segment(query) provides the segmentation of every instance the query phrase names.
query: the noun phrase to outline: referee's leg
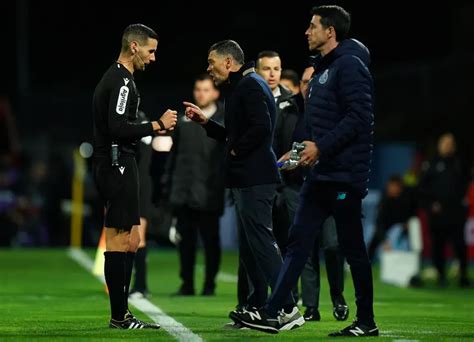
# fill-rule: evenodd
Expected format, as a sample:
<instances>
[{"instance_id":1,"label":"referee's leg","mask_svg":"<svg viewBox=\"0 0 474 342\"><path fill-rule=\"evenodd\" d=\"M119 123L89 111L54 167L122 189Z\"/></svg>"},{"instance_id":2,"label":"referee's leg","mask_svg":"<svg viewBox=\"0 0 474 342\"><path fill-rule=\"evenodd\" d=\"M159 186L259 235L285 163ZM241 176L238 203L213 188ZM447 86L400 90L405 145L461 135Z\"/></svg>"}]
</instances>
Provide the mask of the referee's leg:
<instances>
[{"instance_id":1,"label":"referee's leg","mask_svg":"<svg viewBox=\"0 0 474 342\"><path fill-rule=\"evenodd\" d=\"M106 227L106 245L104 273L109 293L112 319L119 321L124 321L127 309L125 297L125 293L124 289L126 285L126 266L127 252L130 247L130 236L131 232L128 230Z\"/></svg>"}]
</instances>

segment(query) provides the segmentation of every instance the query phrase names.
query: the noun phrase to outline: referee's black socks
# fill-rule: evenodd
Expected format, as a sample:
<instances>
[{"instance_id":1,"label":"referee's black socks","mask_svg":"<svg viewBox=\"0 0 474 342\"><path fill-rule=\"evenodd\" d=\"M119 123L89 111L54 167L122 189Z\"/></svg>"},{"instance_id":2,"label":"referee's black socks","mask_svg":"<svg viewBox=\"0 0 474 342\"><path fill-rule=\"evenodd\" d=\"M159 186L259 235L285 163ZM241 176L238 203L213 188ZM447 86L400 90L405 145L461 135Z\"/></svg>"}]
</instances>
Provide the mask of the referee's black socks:
<instances>
[{"instance_id":1,"label":"referee's black socks","mask_svg":"<svg viewBox=\"0 0 474 342\"><path fill-rule=\"evenodd\" d=\"M105 259L104 270L105 279L108 288L110 301L112 318L121 322L124 318L127 308L124 301L124 295L126 272L126 252L104 252Z\"/></svg>"}]
</instances>

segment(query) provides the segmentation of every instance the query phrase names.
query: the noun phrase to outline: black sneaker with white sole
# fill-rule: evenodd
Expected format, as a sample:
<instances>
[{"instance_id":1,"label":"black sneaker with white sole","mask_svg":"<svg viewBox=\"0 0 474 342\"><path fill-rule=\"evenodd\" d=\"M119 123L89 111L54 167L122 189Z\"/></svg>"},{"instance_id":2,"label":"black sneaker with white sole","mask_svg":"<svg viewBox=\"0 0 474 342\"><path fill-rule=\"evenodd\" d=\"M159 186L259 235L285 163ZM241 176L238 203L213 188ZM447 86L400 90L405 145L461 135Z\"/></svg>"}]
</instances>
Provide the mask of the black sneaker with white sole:
<instances>
[{"instance_id":1,"label":"black sneaker with white sole","mask_svg":"<svg viewBox=\"0 0 474 342\"><path fill-rule=\"evenodd\" d=\"M229 317L236 323L240 323L245 326L251 329L258 330L268 333L277 334L279 330L280 326L280 322L279 318L275 318L271 317L266 313L264 309L256 310L258 309L252 309L254 310L234 311L230 312Z\"/></svg>"},{"instance_id":2,"label":"black sneaker with white sole","mask_svg":"<svg viewBox=\"0 0 474 342\"><path fill-rule=\"evenodd\" d=\"M360 323L356 320L349 326L339 331L331 333L327 336L332 337L360 337L379 336L379 329L375 324L370 326Z\"/></svg>"},{"instance_id":3,"label":"black sneaker with white sole","mask_svg":"<svg viewBox=\"0 0 474 342\"><path fill-rule=\"evenodd\" d=\"M147 329L152 328L147 326L147 324L141 321L134 318L128 318L121 321L111 319L109 323L109 328L120 329ZM153 329L157 329L159 328L155 328Z\"/></svg>"}]
</instances>

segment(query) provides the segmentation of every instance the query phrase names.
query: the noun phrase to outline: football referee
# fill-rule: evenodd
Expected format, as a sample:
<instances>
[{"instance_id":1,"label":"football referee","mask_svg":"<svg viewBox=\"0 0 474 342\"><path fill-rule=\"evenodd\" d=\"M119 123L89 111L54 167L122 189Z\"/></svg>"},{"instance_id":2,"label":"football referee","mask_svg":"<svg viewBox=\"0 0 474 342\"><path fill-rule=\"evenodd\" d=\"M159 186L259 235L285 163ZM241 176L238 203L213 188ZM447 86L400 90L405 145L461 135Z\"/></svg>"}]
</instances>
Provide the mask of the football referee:
<instances>
[{"instance_id":1,"label":"football referee","mask_svg":"<svg viewBox=\"0 0 474 342\"><path fill-rule=\"evenodd\" d=\"M111 312L110 328L127 329L160 328L158 324L145 323L134 317L128 309L128 294L134 258L140 239L138 229L140 222L139 193L139 182L137 165L135 157L139 138L156 133L163 133L174 128L177 119L176 111L167 110L159 120L141 124L137 116L140 100L140 96L134 81L134 71L144 71L146 66L155 60L155 53L158 43L158 36L154 30L142 24L132 24L125 29L122 38L121 52L117 60L106 71L95 90L93 98L94 146L93 172L98 191L105 203L106 248L104 273L109 292Z\"/></svg>"}]
</instances>

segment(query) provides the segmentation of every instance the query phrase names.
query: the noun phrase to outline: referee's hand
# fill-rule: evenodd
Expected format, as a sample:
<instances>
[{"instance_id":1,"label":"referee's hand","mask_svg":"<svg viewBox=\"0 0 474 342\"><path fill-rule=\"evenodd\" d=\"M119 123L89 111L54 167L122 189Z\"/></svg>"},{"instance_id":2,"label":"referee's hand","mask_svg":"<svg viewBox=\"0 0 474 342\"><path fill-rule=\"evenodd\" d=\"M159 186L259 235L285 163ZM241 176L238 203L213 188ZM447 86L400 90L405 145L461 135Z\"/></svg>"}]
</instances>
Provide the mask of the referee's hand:
<instances>
[{"instance_id":1,"label":"referee's hand","mask_svg":"<svg viewBox=\"0 0 474 342\"><path fill-rule=\"evenodd\" d=\"M168 109L160 118L159 120L161 121L162 125L155 121L153 125L153 129L159 133L164 133L164 132L173 130L176 125L177 121L177 111L172 110Z\"/></svg>"}]
</instances>

